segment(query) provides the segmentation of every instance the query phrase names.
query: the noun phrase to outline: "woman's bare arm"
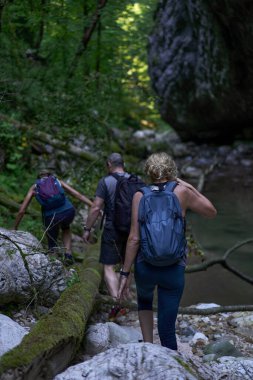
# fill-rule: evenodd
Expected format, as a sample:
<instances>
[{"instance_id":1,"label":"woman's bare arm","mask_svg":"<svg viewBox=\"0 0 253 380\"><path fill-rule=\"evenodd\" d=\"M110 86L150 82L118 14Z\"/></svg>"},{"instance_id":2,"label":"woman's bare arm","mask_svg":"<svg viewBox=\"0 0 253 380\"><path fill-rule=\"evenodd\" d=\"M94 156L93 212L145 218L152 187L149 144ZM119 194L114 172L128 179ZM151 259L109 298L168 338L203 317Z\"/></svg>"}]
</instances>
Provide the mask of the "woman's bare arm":
<instances>
[{"instance_id":1,"label":"woman's bare arm","mask_svg":"<svg viewBox=\"0 0 253 380\"><path fill-rule=\"evenodd\" d=\"M87 205L91 207L93 202L84 195L79 192L72 187L63 181L61 179L60 182L63 188L71 195L81 201L85 203Z\"/></svg>"},{"instance_id":2,"label":"woman's bare arm","mask_svg":"<svg viewBox=\"0 0 253 380\"><path fill-rule=\"evenodd\" d=\"M184 212L188 209L201 215L208 218L213 218L217 215L217 211L211 201L190 184L178 178L177 181L179 185L175 189L175 193L178 197L180 201L182 208Z\"/></svg>"},{"instance_id":3,"label":"woman's bare arm","mask_svg":"<svg viewBox=\"0 0 253 380\"><path fill-rule=\"evenodd\" d=\"M139 203L143 193L137 192L133 198L132 206L131 225L130 233L128 239L126 248L125 259L124 263L122 268L123 272L130 272L136 256L137 255L140 241L139 228L138 217L138 213ZM126 288L129 286L129 279L124 276L120 276L120 279L118 295L118 299L124 298L124 296L127 292Z\"/></svg>"},{"instance_id":4,"label":"woman's bare arm","mask_svg":"<svg viewBox=\"0 0 253 380\"><path fill-rule=\"evenodd\" d=\"M34 185L32 185L22 203L20 207L14 223L14 230L17 230L20 223L26 211L26 210L30 203L34 195Z\"/></svg>"}]
</instances>

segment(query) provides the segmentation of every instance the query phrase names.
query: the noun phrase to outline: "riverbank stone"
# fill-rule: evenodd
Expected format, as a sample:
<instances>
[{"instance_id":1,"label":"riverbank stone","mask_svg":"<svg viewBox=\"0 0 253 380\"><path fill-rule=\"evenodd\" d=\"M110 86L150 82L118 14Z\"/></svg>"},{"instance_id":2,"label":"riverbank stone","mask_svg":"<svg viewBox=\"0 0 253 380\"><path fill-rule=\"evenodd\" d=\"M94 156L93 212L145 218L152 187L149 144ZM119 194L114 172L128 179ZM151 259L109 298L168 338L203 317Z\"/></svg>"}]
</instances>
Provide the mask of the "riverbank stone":
<instances>
[{"instance_id":1,"label":"riverbank stone","mask_svg":"<svg viewBox=\"0 0 253 380\"><path fill-rule=\"evenodd\" d=\"M2 314L0 314L0 356L7 352L18 345L19 345L25 335L28 334L28 330L17 323L7 316Z\"/></svg>"},{"instance_id":2,"label":"riverbank stone","mask_svg":"<svg viewBox=\"0 0 253 380\"><path fill-rule=\"evenodd\" d=\"M241 352L231 343L231 340L221 339L216 342L208 344L203 350L204 354L215 354L217 359L218 358L224 356L229 356L238 357L243 356Z\"/></svg>"}]
</instances>

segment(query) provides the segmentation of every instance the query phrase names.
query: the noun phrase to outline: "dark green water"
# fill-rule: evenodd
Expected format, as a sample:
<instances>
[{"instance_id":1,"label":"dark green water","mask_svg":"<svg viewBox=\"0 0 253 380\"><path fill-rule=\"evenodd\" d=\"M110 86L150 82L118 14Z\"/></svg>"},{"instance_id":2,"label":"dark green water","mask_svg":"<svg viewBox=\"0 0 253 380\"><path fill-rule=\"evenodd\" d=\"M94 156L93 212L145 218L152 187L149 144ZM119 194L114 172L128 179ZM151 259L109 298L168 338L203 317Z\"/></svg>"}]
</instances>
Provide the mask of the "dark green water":
<instances>
[{"instance_id":1,"label":"dark green water","mask_svg":"<svg viewBox=\"0 0 253 380\"><path fill-rule=\"evenodd\" d=\"M212 201L217 209L218 213L217 217L213 220L209 220L193 214L188 214L188 219L191 224L195 236L199 242L207 257L220 257L230 248L239 242L253 237L253 184L252 180L246 182L241 179L236 179L230 180L221 178L209 184L203 193ZM182 301L182 305L189 305L201 302L214 302L222 305L239 304L253 304L253 286L247 283L236 276L219 265L215 265L204 272L200 272L186 275L186 283L185 290ZM230 257L229 262L239 270L244 273L253 278L253 243L236 250Z\"/></svg>"}]
</instances>

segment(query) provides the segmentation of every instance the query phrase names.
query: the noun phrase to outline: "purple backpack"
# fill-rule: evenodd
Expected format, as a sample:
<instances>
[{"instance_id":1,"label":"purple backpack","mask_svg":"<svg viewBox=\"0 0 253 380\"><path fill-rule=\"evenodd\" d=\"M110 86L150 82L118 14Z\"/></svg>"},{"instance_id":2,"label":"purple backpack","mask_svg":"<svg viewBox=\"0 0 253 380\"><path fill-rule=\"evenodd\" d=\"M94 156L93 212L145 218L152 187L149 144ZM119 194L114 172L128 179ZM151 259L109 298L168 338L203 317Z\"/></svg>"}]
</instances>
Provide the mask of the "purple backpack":
<instances>
[{"instance_id":1,"label":"purple backpack","mask_svg":"<svg viewBox=\"0 0 253 380\"><path fill-rule=\"evenodd\" d=\"M36 200L40 203L43 209L47 210L56 209L61 206L64 205L65 201L65 196L64 191L60 183L57 178L51 175L50 176L41 178L36 180L35 189L35 196Z\"/></svg>"}]
</instances>

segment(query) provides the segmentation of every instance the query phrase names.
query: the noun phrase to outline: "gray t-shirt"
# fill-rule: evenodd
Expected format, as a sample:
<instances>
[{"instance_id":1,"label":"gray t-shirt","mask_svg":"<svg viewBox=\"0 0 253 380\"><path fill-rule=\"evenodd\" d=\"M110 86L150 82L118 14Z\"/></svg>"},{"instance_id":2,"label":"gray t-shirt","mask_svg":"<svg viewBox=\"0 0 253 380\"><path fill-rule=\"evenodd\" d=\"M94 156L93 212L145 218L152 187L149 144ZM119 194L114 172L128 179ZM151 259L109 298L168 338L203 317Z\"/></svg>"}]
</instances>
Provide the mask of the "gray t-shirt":
<instances>
[{"instance_id":1,"label":"gray t-shirt","mask_svg":"<svg viewBox=\"0 0 253 380\"><path fill-rule=\"evenodd\" d=\"M114 205L115 193L117 181L112 175L107 175L100 180L97 187L95 195L103 199L104 200L105 224L105 228L113 228L113 217ZM128 177L131 175L127 172L121 173L116 172L117 175L122 176Z\"/></svg>"}]
</instances>

